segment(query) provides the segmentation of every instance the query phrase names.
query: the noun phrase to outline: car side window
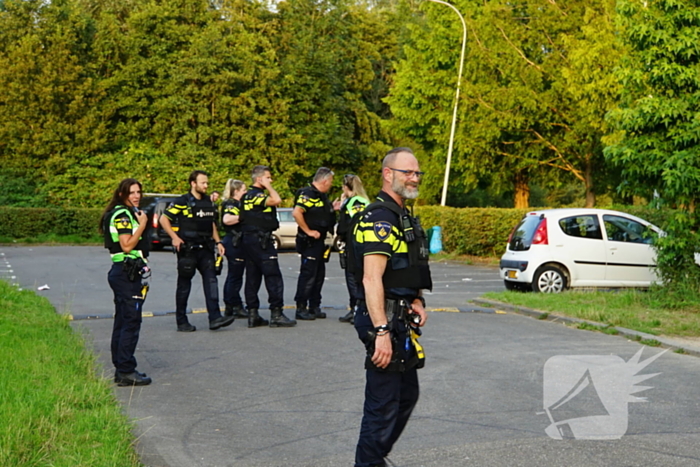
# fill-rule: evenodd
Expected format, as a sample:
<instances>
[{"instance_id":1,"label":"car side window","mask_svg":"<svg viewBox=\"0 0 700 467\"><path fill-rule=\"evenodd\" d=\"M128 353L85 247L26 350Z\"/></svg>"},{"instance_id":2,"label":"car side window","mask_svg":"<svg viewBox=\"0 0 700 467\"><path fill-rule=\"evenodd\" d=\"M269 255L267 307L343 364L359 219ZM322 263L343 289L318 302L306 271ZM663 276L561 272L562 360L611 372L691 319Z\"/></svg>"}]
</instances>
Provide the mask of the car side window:
<instances>
[{"instance_id":1,"label":"car side window","mask_svg":"<svg viewBox=\"0 0 700 467\"><path fill-rule=\"evenodd\" d=\"M278 218L280 222L294 222L291 211L282 211L278 210L277 212Z\"/></svg>"},{"instance_id":2,"label":"car side window","mask_svg":"<svg viewBox=\"0 0 700 467\"><path fill-rule=\"evenodd\" d=\"M602 235L600 226L597 215L579 215L560 219L559 224L560 228L566 235L574 237L590 239L597 239L602 240Z\"/></svg>"},{"instance_id":3,"label":"car side window","mask_svg":"<svg viewBox=\"0 0 700 467\"><path fill-rule=\"evenodd\" d=\"M630 219L613 215L604 215L603 218L606 234L609 241L613 241L633 243L651 244L656 234L653 230L640 223Z\"/></svg>"}]
</instances>

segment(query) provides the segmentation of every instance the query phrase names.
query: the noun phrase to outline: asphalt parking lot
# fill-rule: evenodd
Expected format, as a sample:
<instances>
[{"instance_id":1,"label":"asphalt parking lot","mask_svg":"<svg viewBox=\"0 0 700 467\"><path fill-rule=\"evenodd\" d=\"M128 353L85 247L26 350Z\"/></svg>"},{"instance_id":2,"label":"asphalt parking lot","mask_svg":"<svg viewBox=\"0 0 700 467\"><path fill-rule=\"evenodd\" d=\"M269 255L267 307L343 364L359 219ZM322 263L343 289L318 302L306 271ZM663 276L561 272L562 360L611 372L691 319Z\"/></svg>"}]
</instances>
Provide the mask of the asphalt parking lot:
<instances>
[{"instance_id":1,"label":"asphalt parking lot","mask_svg":"<svg viewBox=\"0 0 700 467\"><path fill-rule=\"evenodd\" d=\"M471 312L467 301L489 290L503 290L495 268L444 264L433 265L435 288L427 303L432 309L461 309L466 312L431 312L421 342L426 349L427 367L420 370L421 398L408 427L389 458L399 466L700 466L700 391L697 384L699 358L667 352L643 369L635 368L636 374L659 374L637 385L651 388L633 395L629 386L614 410L606 392L625 370L598 376L593 366L566 407L567 413L605 415L625 426L618 439L601 440L579 439L552 440L545 431L552 421L545 410L546 393L553 380L544 367L563 356L619 357L623 368L633 368L633 357L643 346L618 337L574 329L513 314ZM155 380L149 387L113 389L135 423L136 447L145 465L154 467L285 466L351 466L362 410L364 375L362 368L363 350L351 326L338 322L348 297L333 257L324 289L324 305L331 306L328 319L299 323L294 329L247 328L243 321L216 332L208 331L206 314L195 313L190 319L199 329L191 334L176 333L173 311L175 267L173 254L162 252L153 255L154 281L144 310L162 315L144 319L138 351L139 368ZM38 293L49 298L59 312L82 316L109 316L112 310L111 293L105 279L110 260L104 249L93 247L0 247L0 276L25 288L51 287ZM103 367L104 378L113 375L109 355L110 317L74 320L74 328L85 335ZM293 253L281 254L287 303L291 306L299 259ZM195 309L204 307L201 286L193 287L191 306ZM644 347L642 361L662 351Z\"/></svg>"}]
</instances>

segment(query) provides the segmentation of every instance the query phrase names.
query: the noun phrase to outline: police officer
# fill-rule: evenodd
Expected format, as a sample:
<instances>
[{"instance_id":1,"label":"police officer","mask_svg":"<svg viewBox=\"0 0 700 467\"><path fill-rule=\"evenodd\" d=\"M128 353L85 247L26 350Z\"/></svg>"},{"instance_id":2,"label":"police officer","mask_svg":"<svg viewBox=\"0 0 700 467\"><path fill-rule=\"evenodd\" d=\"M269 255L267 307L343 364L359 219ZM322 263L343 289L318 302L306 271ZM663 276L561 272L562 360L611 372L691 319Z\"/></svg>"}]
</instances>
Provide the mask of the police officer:
<instances>
[{"instance_id":1,"label":"police officer","mask_svg":"<svg viewBox=\"0 0 700 467\"><path fill-rule=\"evenodd\" d=\"M246 264L244 251L242 245L242 236L240 218L241 198L247 191L245 183L239 180L229 179L226 184L224 191L224 200L222 204L222 221L226 234L223 240L228 264L228 272L224 286L224 290L225 316L234 316L238 318L247 318L248 315L244 309L240 294L243 283L243 276Z\"/></svg>"},{"instance_id":2,"label":"police officer","mask_svg":"<svg viewBox=\"0 0 700 467\"><path fill-rule=\"evenodd\" d=\"M108 282L114 293L115 312L111 343L111 351L112 361L115 367L115 382L120 386L149 385L152 380L147 375L136 370L137 363L134 354L139 338L142 319L142 308L148 289L147 281L150 273L147 263L148 243L143 234L147 225L147 215L138 209L142 194L142 185L132 177L121 181L102 215L99 229L104 235L105 246L111 254L112 266L108 274Z\"/></svg>"},{"instance_id":3,"label":"police officer","mask_svg":"<svg viewBox=\"0 0 700 467\"><path fill-rule=\"evenodd\" d=\"M358 287L353 272L346 267L347 257L347 252L346 248L348 237L348 233L352 217L363 210L369 204L369 200L360 177L352 174L346 174L343 179L343 194L337 228L337 235L340 241L341 248L339 254L341 268L345 271L346 283L350 300L350 311L345 315L338 319L342 322L354 323L354 313L356 304L359 297Z\"/></svg>"},{"instance_id":4,"label":"police officer","mask_svg":"<svg viewBox=\"0 0 700 467\"><path fill-rule=\"evenodd\" d=\"M197 270L201 273L210 329L215 330L229 325L234 322L235 316L222 316L219 307L218 285L215 267L215 248L222 257L226 252L220 239L216 223L216 208L207 194L208 182L208 173L196 169L189 176L190 191L175 200L160 217L160 222L164 230L170 237L178 258L178 273L176 295L176 314L177 330L181 332L192 332L197 329L187 321L186 309L191 287L191 281ZM173 229L172 222L177 222L178 228L177 234Z\"/></svg>"},{"instance_id":5,"label":"police officer","mask_svg":"<svg viewBox=\"0 0 700 467\"><path fill-rule=\"evenodd\" d=\"M298 190L292 214L298 225L296 240L296 251L301 254L301 265L295 298L297 308L295 317L299 320L313 320L317 318L325 318L326 314L321 311L321 291L325 277L325 264L330 254L330 247L326 247L325 240L328 232L333 233L335 222L335 211L340 206L337 202L335 208L326 195L332 186L334 173L329 169L321 166L317 171L310 186Z\"/></svg>"},{"instance_id":6,"label":"police officer","mask_svg":"<svg viewBox=\"0 0 700 467\"><path fill-rule=\"evenodd\" d=\"M422 290L433 288L428 263L428 243L420 224L405 210L404 201L417 198L422 174L417 160L409 148L395 148L388 153L382 164L382 190L378 196L378 202L368 206L355 225L353 241L353 259L362 297L358 302L354 325L367 350L365 399L360 435L356 450L355 467L384 466L386 457L401 434L418 399L419 391L417 369L424 362L422 350L416 336L427 319Z\"/></svg>"},{"instance_id":7,"label":"police officer","mask_svg":"<svg viewBox=\"0 0 700 467\"><path fill-rule=\"evenodd\" d=\"M283 313L284 300L283 293L283 281L278 262L277 252L272 239L272 232L280 226L276 214L276 208L281 202L280 196L272 186L270 167L259 165L252 169L252 185L242 199L241 221L243 247L246 254L246 270L245 297L248 314L248 328L268 325L272 327L290 327L296 325L296 321L288 319ZM269 322L259 316L259 302L258 293L264 275L271 315Z\"/></svg>"}]
</instances>

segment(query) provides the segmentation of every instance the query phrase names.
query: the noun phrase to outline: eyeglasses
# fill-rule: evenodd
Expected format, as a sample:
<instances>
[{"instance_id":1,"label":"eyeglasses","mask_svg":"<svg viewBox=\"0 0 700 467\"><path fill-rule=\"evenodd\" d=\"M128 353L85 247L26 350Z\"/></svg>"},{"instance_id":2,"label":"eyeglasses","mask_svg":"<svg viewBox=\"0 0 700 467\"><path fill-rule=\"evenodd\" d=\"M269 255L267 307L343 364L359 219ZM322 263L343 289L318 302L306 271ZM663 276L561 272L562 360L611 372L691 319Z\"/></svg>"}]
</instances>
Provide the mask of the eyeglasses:
<instances>
[{"instance_id":1,"label":"eyeglasses","mask_svg":"<svg viewBox=\"0 0 700 467\"><path fill-rule=\"evenodd\" d=\"M395 169L396 168L387 167L391 170L394 171L399 172L407 176L407 178L411 178L414 176L420 179L425 175L425 172L409 170Z\"/></svg>"}]
</instances>

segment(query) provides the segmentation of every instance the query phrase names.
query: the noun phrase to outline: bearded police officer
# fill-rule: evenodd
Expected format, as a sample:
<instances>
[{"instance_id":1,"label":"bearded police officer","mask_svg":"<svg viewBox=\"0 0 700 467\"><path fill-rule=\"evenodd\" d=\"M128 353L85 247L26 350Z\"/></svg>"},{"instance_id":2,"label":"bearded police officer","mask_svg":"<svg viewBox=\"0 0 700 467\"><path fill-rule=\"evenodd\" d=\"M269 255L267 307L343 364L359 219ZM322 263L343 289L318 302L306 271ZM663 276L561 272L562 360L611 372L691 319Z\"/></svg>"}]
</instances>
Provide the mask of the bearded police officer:
<instances>
[{"instance_id":1,"label":"bearded police officer","mask_svg":"<svg viewBox=\"0 0 700 467\"><path fill-rule=\"evenodd\" d=\"M290 327L296 325L296 321L288 319L283 313L284 300L283 293L283 281L278 262L277 251L272 240L272 232L280 226L276 213L276 208L281 202L280 196L272 186L270 167L259 165L252 169L252 185L242 199L242 209L240 213L243 249L246 255L246 278L244 292L248 315L248 328L268 325L272 327ZM263 276L267 290L271 317L269 322L259 316L260 301L258 295Z\"/></svg>"},{"instance_id":2,"label":"bearded police officer","mask_svg":"<svg viewBox=\"0 0 700 467\"><path fill-rule=\"evenodd\" d=\"M368 206L355 223L351 254L362 297L358 302L355 320L356 329L367 350L365 399L359 440L356 450L355 467L384 466L386 457L401 434L418 399L419 389L417 370L424 362L423 351L416 338L427 319L422 290L433 288L428 263L428 242L418 220L410 215L404 206L405 200L417 198L422 174L417 160L410 148L395 148L388 153L382 164L382 189L375 203Z\"/></svg>"},{"instance_id":3,"label":"bearded police officer","mask_svg":"<svg viewBox=\"0 0 700 467\"><path fill-rule=\"evenodd\" d=\"M317 318L325 318L326 314L321 311L321 292L325 277L325 265L330 253L330 247L326 247L325 240L328 233L333 233L335 222L335 212L338 206L334 207L326 195L332 186L334 173L329 168L321 167L317 171L310 186L300 189L297 193L292 214L298 225L296 240L296 248L301 257L301 264L295 299L297 307L295 317L299 320L313 320Z\"/></svg>"},{"instance_id":4,"label":"bearded police officer","mask_svg":"<svg viewBox=\"0 0 700 467\"><path fill-rule=\"evenodd\" d=\"M178 273L176 295L176 312L177 330L181 332L192 332L197 329L187 321L186 309L191 287L191 281L197 270L201 273L209 321L209 327L212 331L229 325L234 322L235 316L222 316L219 307L218 285L215 267L215 247L221 257L226 253L221 242L216 224L217 210L207 194L208 176L206 172L195 170L189 175L190 192L176 199L161 215L160 222L164 230L172 238L172 246L176 250L178 259ZM178 228L177 234L173 229L172 222L177 222Z\"/></svg>"}]
</instances>

